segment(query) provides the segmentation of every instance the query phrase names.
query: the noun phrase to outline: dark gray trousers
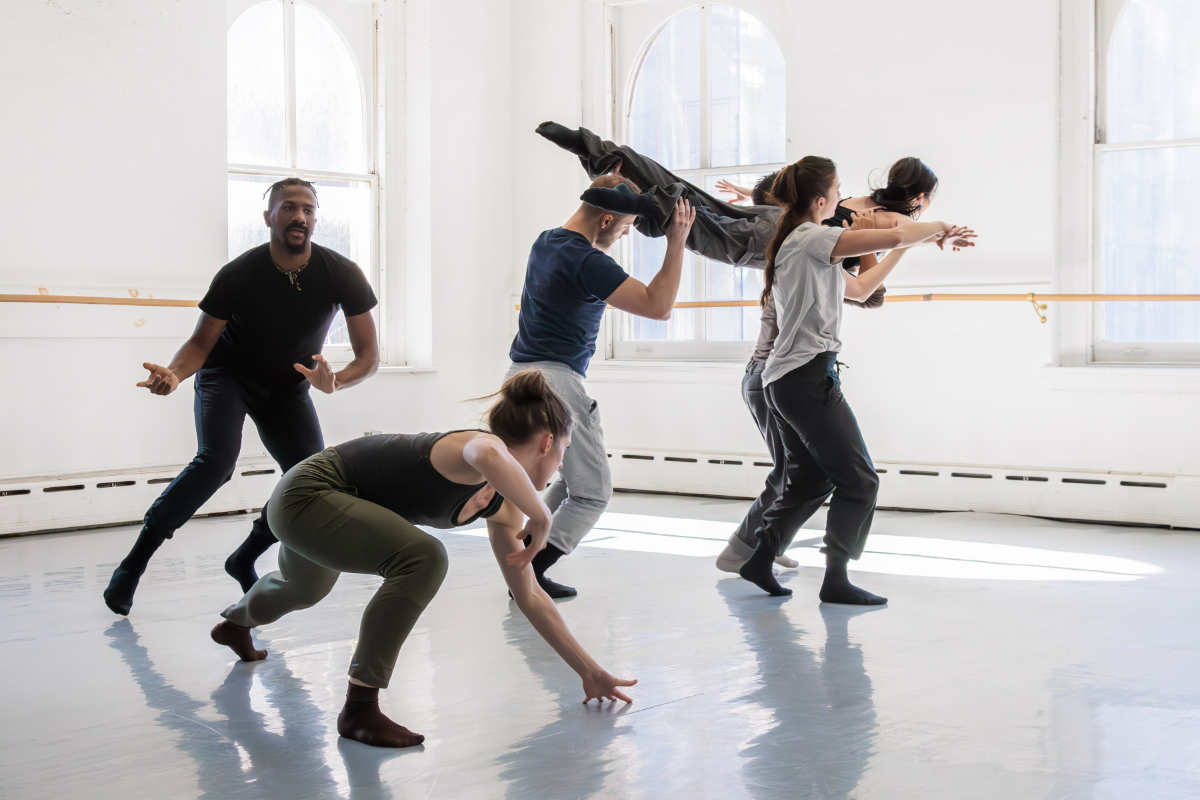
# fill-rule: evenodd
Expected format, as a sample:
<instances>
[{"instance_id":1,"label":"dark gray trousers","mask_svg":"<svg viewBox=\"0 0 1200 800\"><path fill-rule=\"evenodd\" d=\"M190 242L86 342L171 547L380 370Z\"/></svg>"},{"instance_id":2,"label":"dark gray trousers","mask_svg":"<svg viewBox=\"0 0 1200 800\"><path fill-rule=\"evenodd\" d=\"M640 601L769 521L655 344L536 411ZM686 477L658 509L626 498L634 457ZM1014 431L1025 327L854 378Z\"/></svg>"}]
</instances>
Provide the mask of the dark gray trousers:
<instances>
[{"instance_id":1,"label":"dark gray trousers","mask_svg":"<svg viewBox=\"0 0 1200 800\"><path fill-rule=\"evenodd\" d=\"M755 538L765 537L779 548L830 497L823 552L850 560L861 556L874 514L879 480L853 412L842 394L835 353L824 353L766 386L765 397L779 431L787 467L783 490L763 509Z\"/></svg>"}]
</instances>

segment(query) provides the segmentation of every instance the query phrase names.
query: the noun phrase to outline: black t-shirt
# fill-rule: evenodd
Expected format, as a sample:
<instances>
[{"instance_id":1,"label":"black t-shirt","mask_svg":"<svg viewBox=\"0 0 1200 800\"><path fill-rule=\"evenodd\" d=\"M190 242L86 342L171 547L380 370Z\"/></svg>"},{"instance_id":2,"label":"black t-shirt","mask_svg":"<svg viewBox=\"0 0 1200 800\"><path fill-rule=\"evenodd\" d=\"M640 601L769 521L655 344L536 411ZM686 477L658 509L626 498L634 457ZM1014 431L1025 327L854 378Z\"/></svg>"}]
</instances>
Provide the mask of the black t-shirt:
<instances>
[{"instance_id":1,"label":"black t-shirt","mask_svg":"<svg viewBox=\"0 0 1200 800\"><path fill-rule=\"evenodd\" d=\"M393 434L373 434L340 444L333 448L341 458L349 479L356 489L357 496L392 510L411 523L446 529L468 524L480 518L488 518L498 512L504 500L498 492L486 507L469 519L460 522L455 519L464 506L485 484L466 485L452 482L438 472L431 463L430 454L437 441L455 431L443 433Z\"/></svg>"},{"instance_id":2,"label":"black t-shirt","mask_svg":"<svg viewBox=\"0 0 1200 800\"><path fill-rule=\"evenodd\" d=\"M220 269L198 307L205 313L228 322L203 366L224 368L273 389L295 387L306 379L292 366L296 362L312 367L312 355L321 352L329 327L340 305L347 317L365 313L376 305L376 297L361 270L355 263L337 253L313 243L309 263L297 276L298 289L275 267L267 244L250 249Z\"/></svg>"}]
</instances>

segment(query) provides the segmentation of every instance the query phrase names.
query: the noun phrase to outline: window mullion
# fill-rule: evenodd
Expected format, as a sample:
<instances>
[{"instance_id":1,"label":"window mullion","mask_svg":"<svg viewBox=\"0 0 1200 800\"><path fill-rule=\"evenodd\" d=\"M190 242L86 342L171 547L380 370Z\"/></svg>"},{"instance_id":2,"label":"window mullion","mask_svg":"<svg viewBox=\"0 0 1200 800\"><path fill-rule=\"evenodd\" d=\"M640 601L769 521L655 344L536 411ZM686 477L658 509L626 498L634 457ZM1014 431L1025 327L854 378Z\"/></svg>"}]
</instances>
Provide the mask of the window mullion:
<instances>
[{"instance_id":1,"label":"window mullion","mask_svg":"<svg viewBox=\"0 0 1200 800\"><path fill-rule=\"evenodd\" d=\"M707 169L712 167L711 146L711 100L710 60L711 4L701 5L700 42L700 168Z\"/></svg>"},{"instance_id":2,"label":"window mullion","mask_svg":"<svg viewBox=\"0 0 1200 800\"><path fill-rule=\"evenodd\" d=\"M293 169L298 168L297 159L296 67L295 56L295 0L282 0L284 4L284 49L285 71L285 110L287 134L285 138L286 153L285 162Z\"/></svg>"},{"instance_id":3,"label":"window mullion","mask_svg":"<svg viewBox=\"0 0 1200 800\"><path fill-rule=\"evenodd\" d=\"M710 53L711 47L712 3L706 3L701 6L700 42L700 169L710 169L712 165L712 145L711 106L712 102ZM706 272L705 259L695 255L692 260L693 268L693 294L698 299L707 299ZM703 342L708 340L708 315L703 308L692 312L698 316L694 329L693 340ZM705 189L703 178L699 178L698 185Z\"/></svg>"}]
</instances>

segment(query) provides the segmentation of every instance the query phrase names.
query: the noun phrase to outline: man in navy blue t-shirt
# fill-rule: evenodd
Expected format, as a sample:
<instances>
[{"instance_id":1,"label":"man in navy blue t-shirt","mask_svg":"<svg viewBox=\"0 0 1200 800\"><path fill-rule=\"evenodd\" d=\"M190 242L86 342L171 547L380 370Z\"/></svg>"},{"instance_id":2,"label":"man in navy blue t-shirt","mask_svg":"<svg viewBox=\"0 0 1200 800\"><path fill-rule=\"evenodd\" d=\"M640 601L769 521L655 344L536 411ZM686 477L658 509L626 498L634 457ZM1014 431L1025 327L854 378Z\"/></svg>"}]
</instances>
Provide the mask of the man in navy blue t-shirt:
<instances>
[{"instance_id":1,"label":"man in navy blue t-shirt","mask_svg":"<svg viewBox=\"0 0 1200 800\"><path fill-rule=\"evenodd\" d=\"M679 288L684 244L696 214L686 200L679 201L666 231L667 247L661 268L647 285L630 275L605 252L635 224L637 216L615 213L584 202L563 226L542 233L531 248L522 295L518 332L510 348L510 375L527 368L538 368L574 414L575 422L558 480L549 488L545 499L554 516L547 546L531 562L539 584L553 598L573 596L577 590L546 578L545 571L561 557L573 550L599 519L612 495L611 478L596 401L587 395L583 381L588 363L595 351L598 332L606 304L640 316L662 320L668 319ZM618 175L602 175L592 183L592 188L637 187Z\"/></svg>"}]
</instances>

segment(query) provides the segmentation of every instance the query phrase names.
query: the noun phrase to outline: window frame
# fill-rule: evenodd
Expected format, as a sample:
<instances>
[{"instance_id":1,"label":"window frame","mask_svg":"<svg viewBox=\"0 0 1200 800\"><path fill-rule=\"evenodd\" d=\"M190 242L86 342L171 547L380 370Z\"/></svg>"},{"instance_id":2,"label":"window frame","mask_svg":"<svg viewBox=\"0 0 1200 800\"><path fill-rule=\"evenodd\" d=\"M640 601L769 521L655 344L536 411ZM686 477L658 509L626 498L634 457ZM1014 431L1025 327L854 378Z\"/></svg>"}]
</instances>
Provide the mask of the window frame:
<instances>
[{"instance_id":1,"label":"window frame","mask_svg":"<svg viewBox=\"0 0 1200 800\"><path fill-rule=\"evenodd\" d=\"M1071 292L1090 293L1104 291L1100 195L1102 160L1106 152L1200 146L1200 139L1166 140L1112 143L1106 142L1108 52L1113 34L1130 0L1062 0L1060 7L1060 43L1059 230L1056 281L1060 289ZM1101 303L1074 303L1060 305L1056 316L1055 363L1060 366L1124 366L1135 365L1200 366L1200 342L1168 343L1111 341L1105 338L1105 305Z\"/></svg>"},{"instance_id":2,"label":"window frame","mask_svg":"<svg viewBox=\"0 0 1200 800\"><path fill-rule=\"evenodd\" d=\"M367 38L369 52L362 54L342 28L337 14L317 0L235 0L228 9L226 35L243 13L261 3L279 3L283 10L285 112L284 165L255 164L227 161L227 181L236 176L304 179L319 185L322 180L366 184L369 194L368 233L371 257L367 263L357 262L373 287L378 301L375 311L381 362L390 365L403 365L401 331L391 331L385 301L388 275L385 266L383 232L383 191L379 142L383 140L384 110L382 106L381 12L374 2L370 9L371 29ZM366 172L351 172L305 168L297 163L297 117L295 38L295 10L298 3L307 5L321 15L335 35L341 38L350 54L358 78L359 98L363 113L363 129ZM349 344L332 344L325 342L322 352L334 366L343 366L355 357ZM231 259L239 254L226 254Z\"/></svg>"},{"instance_id":3,"label":"window frame","mask_svg":"<svg viewBox=\"0 0 1200 800\"><path fill-rule=\"evenodd\" d=\"M712 164L712 107L710 69L710 38L713 6L719 3L753 15L767 28L782 54L782 46L764 17L732 0L703 0L702 2L674 3L665 17L654 27L638 49L627 71L622 72L622 103L613 103L613 125L621 141L630 141L633 105L638 80L647 57L662 32L678 14L693 8L701 9L700 42L700 166L692 169L671 169L676 175L701 187L710 176L752 173L766 174L786 166L787 162L719 165ZM699 317L697 337L684 341L638 340L632 338L634 315L615 309L606 315L605 346L607 359L626 361L688 361L731 362L743 360L753 351L756 337L741 341L716 341L707 339L707 309L676 313L696 313ZM705 259L689 251L685 257L694 259L691 296L705 299ZM633 243L627 239L618 244L619 262L633 264ZM614 77L619 68L615 63L618 51L617 32L614 28L611 44ZM784 134L786 147L787 107L785 102L784 115Z\"/></svg>"}]
</instances>

